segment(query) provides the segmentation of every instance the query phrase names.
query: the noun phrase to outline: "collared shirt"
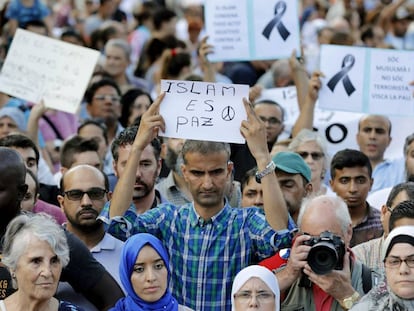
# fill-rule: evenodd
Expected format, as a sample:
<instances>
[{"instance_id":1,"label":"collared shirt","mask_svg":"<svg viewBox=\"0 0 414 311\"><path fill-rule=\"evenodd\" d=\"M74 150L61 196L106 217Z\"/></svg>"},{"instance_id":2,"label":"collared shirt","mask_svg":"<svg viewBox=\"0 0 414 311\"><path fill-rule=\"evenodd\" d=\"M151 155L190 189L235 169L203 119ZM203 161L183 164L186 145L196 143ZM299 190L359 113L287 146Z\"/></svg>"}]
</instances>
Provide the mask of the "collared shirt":
<instances>
[{"instance_id":1,"label":"collared shirt","mask_svg":"<svg viewBox=\"0 0 414 311\"><path fill-rule=\"evenodd\" d=\"M360 223L353 227L353 231L352 238L350 244L350 248L356 245L370 240L376 238L383 236L383 229L382 224L380 218L380 211L376 209L371 207L368 202L366 202L367 210L367 214Z\"/></svg>"},{"instance_id":2,"label":"collared shirt","mask_svg":"<svg viewBox=\"0 0 414 311\"><path fill-rule=\"evenodd\" d=\"M186 204L191 202L191 201L177 186L174 180L173 172L171 171L170 171L167 177L163 179L155 186L156 188L167 201L174 205L179 206Z\"/></svg>"},{"instance_id":3,"label":"collared shirt","mask_svg":"<svg viewBox=\"0 0 414 311\"><path fill-rule=\"evenodd\" d=\"M384 236L359 244L352 248L352 250L357 258L364 264L373 270L378 272L379 274L383 275L385 271L383 262L382 261L382 247L384 240Z\"/></svg>"},{"instance_id":4,"label":"collared shirt","mask_svg":"<svg viewBox=\"0 0 414 311\"><path fill-rule=\"evenodd\" d=\"M403 158L399 158L391 160L387 159L382 162L376 166L372 173L372 177L374 180L370 193L372 193L378 190L383 189L388 187L392 187L404 181L405 179L405 166Z\"/></svg>"},{"instance_id":5,"label":"collared shirt","mask_svg":"<svg viewBox=\"0 0 414 311\"><path fill-rule=\"evenodd\" d=\"M226 203L223 209L209 220L205 221L197 214L193 204L189 203L179 207L169 204L163 204L140 215L134 213L128 210L123 217L113 217L109 225L108 232L123 240L134 234L141 232L147 232L156 236L161 240L169 252L172 275L171 290L179 303L198 311L215 311L220 310L227 311L231 310L231 288L234 277L243 268L270 256L280 248L288 247L291 243L292 235L290 231L296 228L295 223L289 218L287 229L276 232L271 228L257 208L232 208Z\"/></svg>"}]
</instances>

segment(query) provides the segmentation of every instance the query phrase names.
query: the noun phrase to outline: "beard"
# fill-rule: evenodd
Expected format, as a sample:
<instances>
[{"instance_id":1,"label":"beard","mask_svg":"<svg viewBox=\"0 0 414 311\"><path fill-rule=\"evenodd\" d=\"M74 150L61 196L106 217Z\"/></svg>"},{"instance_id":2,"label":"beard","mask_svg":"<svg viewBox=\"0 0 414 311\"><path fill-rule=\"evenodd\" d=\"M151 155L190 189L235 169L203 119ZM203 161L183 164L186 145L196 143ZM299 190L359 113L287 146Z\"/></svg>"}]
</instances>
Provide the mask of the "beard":
<instances>
[{"instance_id":1,"label":"beard","mask_svg":"<svg viewBox=\"0 0 414 311\"><path fill-rule=\"evenodd\" d=\"M99 220L91 221L86 223L82 223L80 219L80 214L78 213L73 217L70 215L66 214L66 217L69 223L75 228L83 232L88 233L93 232L97 230L102 226L102 222ZM81 211L85 211L92 212L97 215L96 216L97 218L98 214L95 210L91 209L85 209Z\"/></svg>"}]
</instances>

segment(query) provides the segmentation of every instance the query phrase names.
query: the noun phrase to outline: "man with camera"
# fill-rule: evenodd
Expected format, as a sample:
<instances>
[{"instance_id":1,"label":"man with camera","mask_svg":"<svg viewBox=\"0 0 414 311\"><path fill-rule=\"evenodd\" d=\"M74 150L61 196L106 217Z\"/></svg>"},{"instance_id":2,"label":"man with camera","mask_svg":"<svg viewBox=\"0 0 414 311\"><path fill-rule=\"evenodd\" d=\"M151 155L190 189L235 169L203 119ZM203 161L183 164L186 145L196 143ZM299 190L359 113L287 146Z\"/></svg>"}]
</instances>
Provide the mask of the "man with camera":
<instances>
[{"instance_id":1,"label":"man with camera","mask_svg":"<svg viewBox=\"0 0 414 311\"><path fill-rule=\"evenodd\" d=\"M333 311L348 310L371 288L364 283L366 278L362 263L355 259L349 249L349 245L352 235L352 224L347 206L341 198L323 195L304 201L299 214L298 223L301 234L295 238L287 265L276 273L281 291L285 298L282 303L281 310L305 310L309 311L328 310ZM367 275L370 281L369 270Z\"/></svg>"}]
</instances>

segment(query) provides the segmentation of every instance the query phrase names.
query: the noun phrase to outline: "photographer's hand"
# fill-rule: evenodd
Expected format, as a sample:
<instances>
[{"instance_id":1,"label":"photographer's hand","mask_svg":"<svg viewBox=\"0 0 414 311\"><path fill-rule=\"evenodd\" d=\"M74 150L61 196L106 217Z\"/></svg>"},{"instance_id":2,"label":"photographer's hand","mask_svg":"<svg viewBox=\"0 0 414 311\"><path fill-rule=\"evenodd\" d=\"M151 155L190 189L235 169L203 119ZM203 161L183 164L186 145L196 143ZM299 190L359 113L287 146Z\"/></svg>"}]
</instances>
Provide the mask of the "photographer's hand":
<instances>
[{"instance_id":1,"label":"photographer's hand","mask_svg":"<svg viewBox=\"0 0 414 311\"><path fill-rule=\"evenodd\" d=\"M334 298L338 301L340 301L347 297L350 297L355 291L351 283L350 258L350 253L347 251L344 257L343 268L342 270L333 270L329 273L325 275L319 275L313 272L309 265L306 264L303 271L313 283L317 285L325 292Z\"/></svg>"},{"instance_id":2,"label":"photographer's hand","mask_svg":"<svg viewBox=\"0 0 414 311\"><path fill-rule=\"evenodd\" d=\"M287 290L301 275L303 269L307 263L308 254L311 248L310 246L304 244L304 242L310 239L310 236L306 235L298 235L295 239L294 243L291 249L290 256L286 268L275 274L278 280L279 286L281 291Z\"/></svg>"}]
</instances>

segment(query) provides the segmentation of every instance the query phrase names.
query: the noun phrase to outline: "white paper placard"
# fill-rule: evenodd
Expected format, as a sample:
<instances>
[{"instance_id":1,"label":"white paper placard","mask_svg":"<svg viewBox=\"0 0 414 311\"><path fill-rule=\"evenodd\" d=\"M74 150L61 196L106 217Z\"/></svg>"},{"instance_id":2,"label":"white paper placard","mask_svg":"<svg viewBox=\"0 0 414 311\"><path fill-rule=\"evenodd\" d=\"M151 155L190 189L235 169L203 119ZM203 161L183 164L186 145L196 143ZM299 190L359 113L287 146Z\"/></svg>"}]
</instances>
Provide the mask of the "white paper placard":
<instances>
[{"instance_id":1,"label":"white paper placard","mask_svg":"<svg viewBox=\"0 0 414 311\"><path fill-rule=\"evenodd\" d=\"M320 58L321 70L325 76L322 80L322 85L319 95L319 104L321 108L332 110L338 110L362 113L379 114L401 116L414 115L414 108L413 87L408 86L410 82L414 81L414 51L405 51L330 45L322 45Z\"/></svg>"},{"instance_id":2,"label":"white paper placard","mask_svg":"<svg viewBox=\"0 0 414 311\"><path fill-rule=\"evenodd\" d=\"M208 0L205 5L205 19L206 31L209 36L209 43L214 46L214 53L208 56L211 61L264 60L286 58L290 57L292 50L295 48L299 56L300 50L300 44L299 25L297 1L269 0Z\"/></svg>"},{"instance_id":3,"label":"white paper placard","mask_svg":"<svg viewBox=\"0 0 414 311\"><path fill-rule=\"evenodd\" d=\"M88 48L82 47L36 34L19 28L15 35L0 74L0 91L8 94L38 104L42 97L46 106L55 109L72 113L76 112L81 101L99 56L99 52Z\"/></svg>"},{"instance_id":4,"label":"white paper placard","mask_svg":"<svg viewBox=\"0 0 414 311\"><path fill-rule=\"evenodd\" d=\"M233 143L244 143L245 141L240 132L240 128L242 120L246 120L247 116L242 100L244 98L248 98L249 90L249 85L213 83L190 81L168 80L161 80L161 91L166 93L166 94L160 106L160 113L163 117L166 124L166 129L165 133L160 133L161 136L199 140L230 142Z\"/></svg>"}]
</instances>

